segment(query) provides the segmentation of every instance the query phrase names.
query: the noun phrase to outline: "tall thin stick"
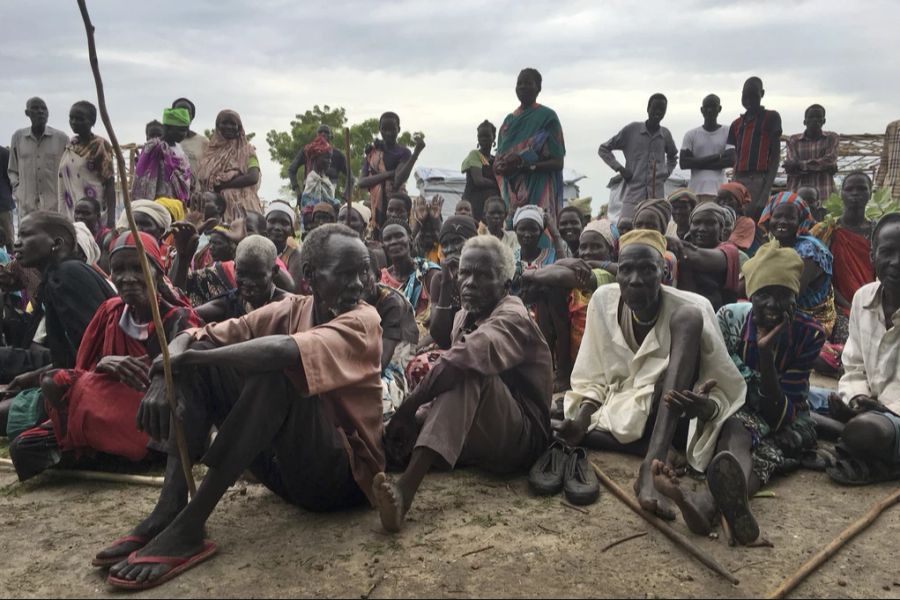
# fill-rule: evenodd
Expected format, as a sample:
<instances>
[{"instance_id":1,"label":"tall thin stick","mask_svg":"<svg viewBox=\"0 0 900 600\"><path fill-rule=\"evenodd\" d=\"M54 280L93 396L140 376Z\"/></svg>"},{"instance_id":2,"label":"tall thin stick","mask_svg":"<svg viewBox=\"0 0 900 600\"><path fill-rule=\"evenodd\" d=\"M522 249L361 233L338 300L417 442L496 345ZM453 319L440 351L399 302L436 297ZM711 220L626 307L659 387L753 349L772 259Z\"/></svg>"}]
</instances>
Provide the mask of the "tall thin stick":
<instances>
[{"instance_id":1,"label":"tall thin stick","mask_svg":"<svg viewBox=\"0 0 900 600\"><path fill-rule=\"evenodd\" d=\"M112 127L106 104L104 90L99 67L94 36L95 29L91 22L85 0L77 0L85 27L88 42L89 58L98 96L98 108L116 157L125 210L130 229L135 241L142 270L149 297L154 300L157 296L153 274L144 250L142 240L134 220L128 186L124 156ZM157 302L151 300L150 304L153 322L162 354L166 398L170 408L176 443L190 495L193 496L196 490L186 446L182 425L177 416L177 403L175 398L169 351L165 331Z\"/></svg>"},{"instance_id":2,"label":"tall thin stick","mask_svg":"<svg viewBox=\"0 0 900 600\"><path fill-rule=\"evenodd\" d=\"M900 502L900 488L874 505L861 517L843 531L820 551L801 566L799 570L789 577L777 588L766 596L771 599L783 598L823 564L838 552L851 539L871 525L886 509Z\"/></svg>"},{"instance_id":3,"label":"tall thin stick","mask_svg":"<svg viewBox=\"0 0 900 600\"><path fill-rule=\"evenodd\" d=\"M347 206L346 215L346 224L349 228L351 221L351 207L352 203L351 174L352 170L351 166L350 145L350 129L345 126L344 130L346 173L346 184L345 197Z\"/></svg>"},{"instance_id":4,"label":"tall thin stick","mask_svg":"<svg viewBox=\"0 0 900 600\"><path fill-rule=\"evenodd\" d=\"M601 483L621 501L676 544L688 552L706 566L720 575L736 586L740 581L730 572L680 534L673 530L670 526L654 515L644 510L634 498L628 494L602 471L593 461L592 466Z\"/></svg>"}]
</instances>

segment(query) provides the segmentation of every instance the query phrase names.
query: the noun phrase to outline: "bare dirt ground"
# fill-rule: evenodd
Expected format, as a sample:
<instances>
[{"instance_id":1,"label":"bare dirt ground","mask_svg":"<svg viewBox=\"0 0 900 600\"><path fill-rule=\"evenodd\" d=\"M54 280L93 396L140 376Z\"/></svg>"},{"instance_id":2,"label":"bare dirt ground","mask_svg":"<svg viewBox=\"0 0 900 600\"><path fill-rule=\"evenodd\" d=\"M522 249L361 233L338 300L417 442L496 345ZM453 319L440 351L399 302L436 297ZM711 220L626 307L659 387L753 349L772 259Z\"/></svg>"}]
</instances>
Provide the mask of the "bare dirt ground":
<instances>
[{"instance_id":1,"label":"bare dirt ground","mask_svg":"<svg viewBox=\"0 0 900 600\"><path fill-rule=\"evenodd\" d=\"M723 539L691 538L742 581L735 587L684 553L607 492L584 514L563 506L558 498L530 497L525 478L498 479L473 471L429 474L410 514L407 528L399 536L383 534L374 511L360 510L335 514L312 514L288 505L258 485L241 482L228 492L209 522L210 537L219 544L219 555L162 587L139 594L143 597L278 597L282 596L351 597L743 597L764 595L897 484L849 489L832 484L825 474L805 471L772 482L773 498L756 498L752 504L764 535L774 548L731 548ZM125 532L152 508L157 492L155 488L68 480L48 474L22 485L9 470L0 470L0 595L14 597L111 597L102 571L89 567L94 552ZM797 589L793 597L900 597L900 575L896 568L897 535L900 530L900 509L893 508ZM617 483L628 490L639 463L636 458L596 453L592 457ZM608 543L645 530L647 535L600 552ZM680 518L674 528L690 536Z\"/></svg>"}]
</instances>

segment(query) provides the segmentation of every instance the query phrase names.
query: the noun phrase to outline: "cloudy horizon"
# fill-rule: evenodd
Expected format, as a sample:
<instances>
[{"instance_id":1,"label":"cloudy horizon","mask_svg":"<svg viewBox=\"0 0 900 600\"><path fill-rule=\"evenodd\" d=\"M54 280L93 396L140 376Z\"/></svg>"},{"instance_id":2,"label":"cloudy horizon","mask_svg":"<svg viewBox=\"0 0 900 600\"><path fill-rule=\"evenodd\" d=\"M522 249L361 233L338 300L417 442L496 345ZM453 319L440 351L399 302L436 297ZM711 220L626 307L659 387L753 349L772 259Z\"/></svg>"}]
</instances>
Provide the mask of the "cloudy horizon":
<instances>
[{"instance_id":1,"label":"cloudy horizon","mask_svg":"<svg viewBox=\"0 0 900 600\"><path fill-rule=\"evenodd\" d=\"M287 131L294 116L318 104L345 108L351 124L390 110L400 113L402 129L425 132L427 146L418 165L455 169L475 143L475 126L486 118L498 125L516 105L514 86L517 72L524 66L539 68L544 78L540 101L558 112L567 144L566 166L588 177L581 184L582 194L606 199L605 185L612 173L597 156L597 147L630 121L644 120L647 97L658 90L669 97L666 125L679 145L686 131L701 124L700 102L708 92L722 98L721 123L728 124L741 112L740 87L748 75L760 75L766 86L765 106L780 111L786 134L802 131L803 109L813 102L827 107L827 129L841 133L883 133L886 123L900 117L893 99L900 93L897 28L900 4L879 0L860 5L840 2L684 2L679 5L654 0L636 5L622 1L595 3L577 0L550 4L532 1L485 4L467 0L444 5L426 2L365 3L353 0L320 4L273 1L252 6L230 1L131 3L89 0L109 108L119 142L143 142L143 128L179 95L191 98L199 108L193 130L212 128L216 113L224 107L239 111L247 131L255 133L262 174L261 196L273 200L283 185L264 138L269 129ZM29 125L23 113L26 98L41 95L50 107L50 125L71 134L67 122L68 106L81 98L96 102L82 22L75 2L6 2L2 9L6 42L0 51L6 77L0 95L0 137L5 145L15 130Z\"/></svg>"}]
</instances>

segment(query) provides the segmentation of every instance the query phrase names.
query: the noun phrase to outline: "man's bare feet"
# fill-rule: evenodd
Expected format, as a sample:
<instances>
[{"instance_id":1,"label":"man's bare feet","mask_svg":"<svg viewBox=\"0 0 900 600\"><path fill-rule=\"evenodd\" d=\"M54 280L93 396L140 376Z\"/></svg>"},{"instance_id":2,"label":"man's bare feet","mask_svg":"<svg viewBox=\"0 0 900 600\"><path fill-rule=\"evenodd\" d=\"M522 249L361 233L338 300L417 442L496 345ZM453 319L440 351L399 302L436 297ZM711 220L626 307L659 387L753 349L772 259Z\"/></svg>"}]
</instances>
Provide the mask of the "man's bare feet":
<instances>
[{"instance_id":1,"label":"man's bare feet","mask_svg":"<svg viewBox=\"0 0 900 600\"><path fill-rule=\"evenodd\" d=\"M409 508L399 487L387 479L385 473L376 473L373 482L373 493L375 497L376 505L382 524L386 531L393 533L399 532L405 519L405 515Z\"/></svg>"},{"instance_id":2,"label":"man's bare feet","mask_svg":"<svg viewBox=\"0 0 900 600\"><path fill-rule=\"evenodd\" d=\"M638 476L634 484L634 491L642 508L666 520L674 520L676 516L673 504L668 498L657 491L654 485L653 475L650 464L645 461L641 465Z\"/></svg>"},{"instance_id":3,"label":"man's bare feet","mask_svg":"<svg viewBox=\"0 0 900 600\"><path fill-rule=\"evenodd\" d=\"M707 535L712 529L711 521L715 513L715 506L708 492L704 494L699 494L683 489L675 471L659 460L653 460L651 467L655 490L672 500L681 511L686 524L693 533Z\"/></svg>"}]
</instances>

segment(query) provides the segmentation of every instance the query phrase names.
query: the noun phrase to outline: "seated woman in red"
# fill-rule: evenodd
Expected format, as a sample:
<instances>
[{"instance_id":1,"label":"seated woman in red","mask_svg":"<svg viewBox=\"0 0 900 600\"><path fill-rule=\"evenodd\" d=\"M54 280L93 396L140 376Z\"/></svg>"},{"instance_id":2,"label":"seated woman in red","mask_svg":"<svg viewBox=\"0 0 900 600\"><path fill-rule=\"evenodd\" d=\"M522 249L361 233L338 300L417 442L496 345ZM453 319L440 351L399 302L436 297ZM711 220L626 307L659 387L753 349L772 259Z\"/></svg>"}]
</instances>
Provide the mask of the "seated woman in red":
<instances>
[{"instance_id":1,"label":"seated woman in red","mask_svg":"<svg viewBox=\"0 0 900 600\"><path fill-rule=\"evenodd\" d=\"M110 255L111 278L119 295L101 304L88 326L79 346L74 369L60 369L44 374L41 386L51 420L43 425L25 432L11 444L10 452L21 480L27 479L58 463L66 451L79 456L101 453L138 461L146 457L148 436L137 430L135 423L136 413L149 381L149 367L155 357L160 354L160 347L152 321L150 300L145 286L138 253L132 233L125 233L114 242ZM200 326L201 322L191 307L171 295L170 288L164 284L160 248L152 236L141 232L141 239L148 259L156 274L157 301L168 340L187 328Z\"/></svg>"}]
</instances>

